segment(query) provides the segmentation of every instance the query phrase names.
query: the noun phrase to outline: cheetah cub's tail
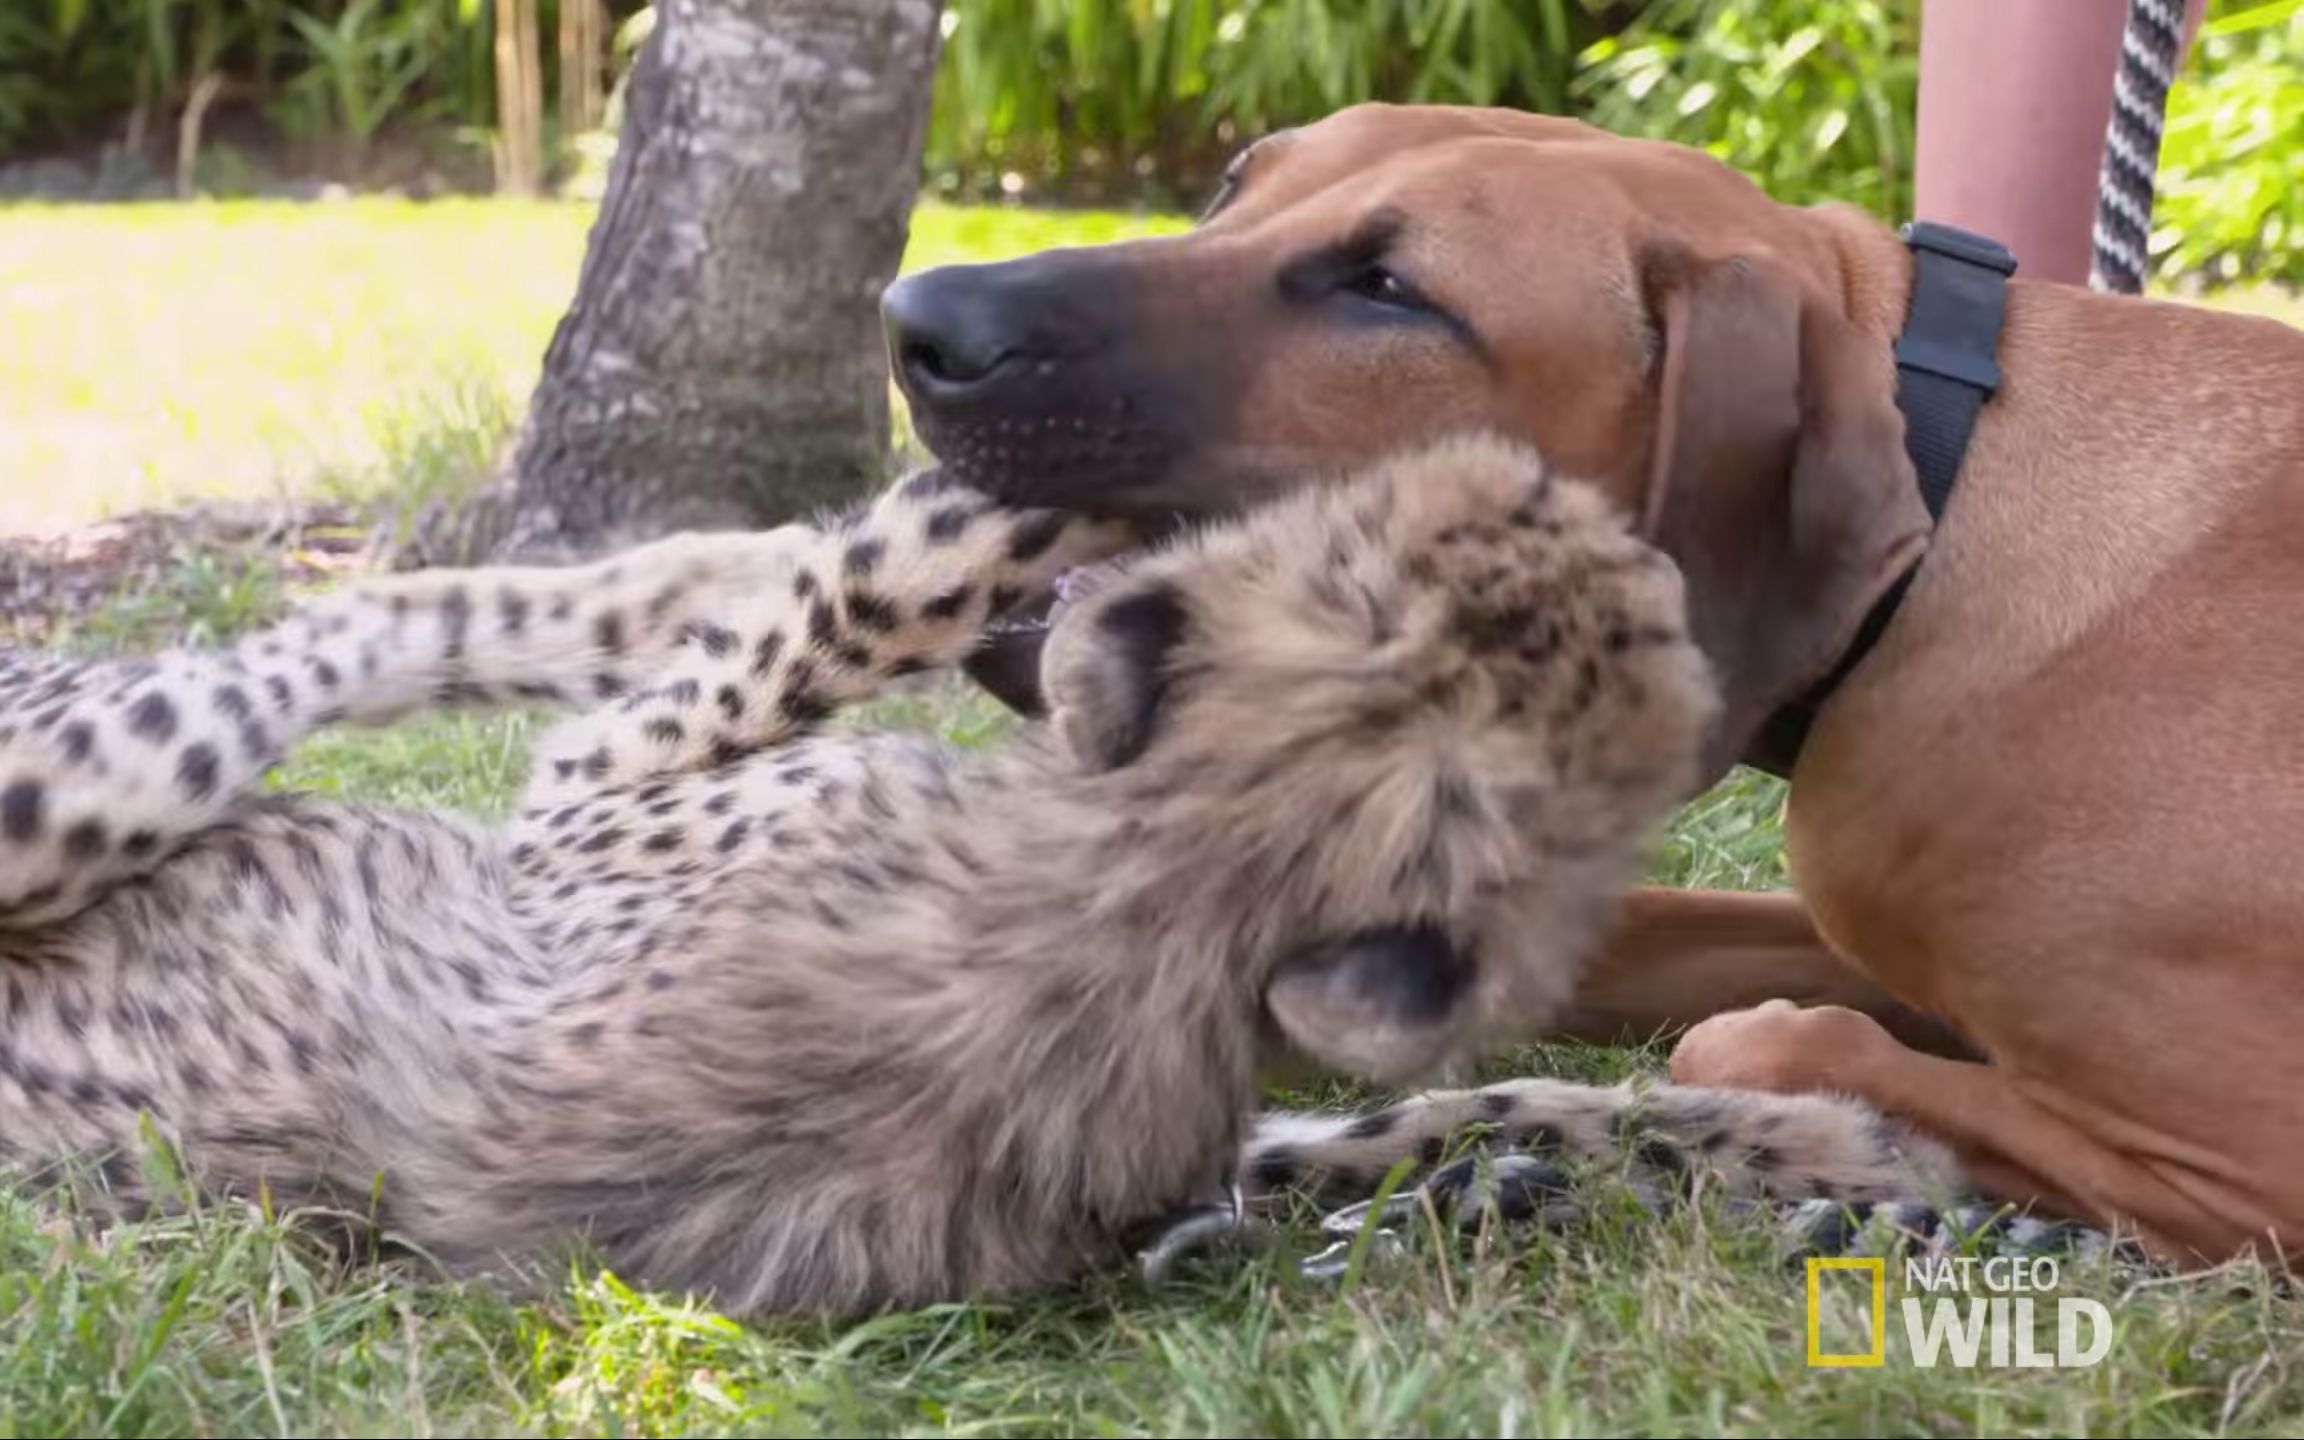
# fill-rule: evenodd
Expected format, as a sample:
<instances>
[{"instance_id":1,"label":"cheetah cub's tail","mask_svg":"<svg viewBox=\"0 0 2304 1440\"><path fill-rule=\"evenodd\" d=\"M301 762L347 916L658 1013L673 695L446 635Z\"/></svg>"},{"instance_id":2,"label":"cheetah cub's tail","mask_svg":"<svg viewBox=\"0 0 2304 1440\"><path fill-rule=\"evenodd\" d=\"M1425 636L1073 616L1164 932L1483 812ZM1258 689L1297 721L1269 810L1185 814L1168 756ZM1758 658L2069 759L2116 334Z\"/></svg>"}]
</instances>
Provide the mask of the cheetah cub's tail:
<instances>
[{"instance_id":1,"label":"cheetah cub's tail","mask_svg":"<svg viewBox=\"0 0 2304 1440\"><path fill-rule=\"evenodd\" d=\"M1636 1184L1660 1195L1706 1186L1732 1197L1788 1203L1822 1198L1857 1204L1917 1199L1947 1201L1965 1194L1962 1173L1948 1146L1855 1100L1829 1095L1781 1095L1668 1084L1595 1086L1530 1076L1469 1090L1435 1091L1359 1116L1280 1111L1263 1117L1245 1150L1243 1174L1257 1195L1297 1187L1331 1203L1365 1199L1403 1161L1435 1173L1455 1148L1469 1146L1492 1156L1542 1162L1541 1171L1518 1165L1522 1187L1564 1184L1568 1168L1596 1163L1628 1167Z\"/></svg>"},{"instance_id":2,"label":"cheetah cub's tail","mask_svg":"<svg viewBox=\"0 0 2304 1440\"><path fill-rule=\"evenodd\" d=\"M1590 1219L1611 1194L1654 1216L1709 1193L1728 1215L1758 1216L1769 1225L1783 1258L1974 1253L2107 1260L2143 1273L2153 1262L2129 1236L1984 1200L1945 1144L1852 1098L1833 1095L1781 1095L1634 1081L1605 1087L1530 1077L1469 1090L1434 1091L1365 1114L1271 1112L1261 1118L1243 1152L1240 1182L1229 1205L1199 1207L1146 1262L1153 1275L1195 1250L1259 1232L1247 1205L1296 1192L1328 1208L1319 1226L1334 1242L1303 1261L1304 1274L1340 1278L1364 1244L1389 1253L1431 1213L1468 1232L1490 1223L1568 1230ZM1382 1186L1401 1168L1408 1178L1387 1195Z\"/></svg>"}]
</instances>

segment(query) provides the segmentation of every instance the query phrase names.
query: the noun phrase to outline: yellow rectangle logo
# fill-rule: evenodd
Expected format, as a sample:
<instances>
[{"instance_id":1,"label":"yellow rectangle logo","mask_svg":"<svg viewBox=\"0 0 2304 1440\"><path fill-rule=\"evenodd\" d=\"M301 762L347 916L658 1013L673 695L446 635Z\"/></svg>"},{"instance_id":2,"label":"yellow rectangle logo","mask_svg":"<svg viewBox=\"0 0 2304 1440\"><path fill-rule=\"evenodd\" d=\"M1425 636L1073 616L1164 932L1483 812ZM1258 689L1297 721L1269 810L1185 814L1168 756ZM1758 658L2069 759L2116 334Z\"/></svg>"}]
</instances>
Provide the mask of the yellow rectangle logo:
<instances>
[{"instance_id":1,"label":"yellow rectangle logo","mask_svg":"<svg viewBox=\"0 0 2304 1440\"><path fill-rule=\"evenodd\" d=\"M1885 1364L1886 1318L1885 1259L1877 1257L1811 1257L1806 1260L1806 1335L1808 1364L1813 1367L1879 1367ZM1822 1275L1827 1270L1859 1272L1870 1276L1869 1350L1861 1352L1828 1353L1823 1350L1822 1319Z\"/></svg>"}]
</instances>

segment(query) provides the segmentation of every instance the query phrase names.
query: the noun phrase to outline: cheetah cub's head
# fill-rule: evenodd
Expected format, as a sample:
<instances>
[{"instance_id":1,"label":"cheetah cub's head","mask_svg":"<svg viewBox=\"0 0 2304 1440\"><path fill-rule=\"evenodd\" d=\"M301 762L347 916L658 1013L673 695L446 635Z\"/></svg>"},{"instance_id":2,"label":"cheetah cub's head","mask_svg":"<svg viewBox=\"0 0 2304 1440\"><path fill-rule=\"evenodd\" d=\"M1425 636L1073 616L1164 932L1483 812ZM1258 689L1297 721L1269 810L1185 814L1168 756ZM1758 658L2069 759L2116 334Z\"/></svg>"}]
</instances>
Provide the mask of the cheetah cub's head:
<instances>
[{"instance_id":1,"label":"cheetah cub's head","mask_svg":"<svg viewBox=\"0 0 2304 1440\"><path fill-rule=\"evenodd\" d=\"M1635 539L1599 491L1555 474L1533 450L1496 438L1456 438L1291 497L1085 580L1057 619L1041 663L1053 729L1129 836L1116 883L1180 927L1207 926L1206 946L1254 987L1283 1054L1384 1083L1420 1078L1558 1013L1661 818L1693 789L1716 702L1708 669L1686 632L1681 577L1666 556Z\"/></svg>"}]
</instances>

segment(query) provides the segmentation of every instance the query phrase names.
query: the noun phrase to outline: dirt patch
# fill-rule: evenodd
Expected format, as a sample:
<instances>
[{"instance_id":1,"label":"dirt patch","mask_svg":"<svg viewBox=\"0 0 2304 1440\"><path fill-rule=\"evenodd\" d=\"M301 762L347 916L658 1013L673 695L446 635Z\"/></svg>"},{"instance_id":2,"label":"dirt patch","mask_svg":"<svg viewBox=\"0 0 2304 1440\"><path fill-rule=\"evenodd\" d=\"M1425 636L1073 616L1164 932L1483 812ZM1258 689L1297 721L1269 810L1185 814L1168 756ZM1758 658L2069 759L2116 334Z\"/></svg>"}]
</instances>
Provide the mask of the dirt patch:
<instances>
[{"instance_id":1,"label":"dirt patch","mask_svg":"<svg viewBox=\"0 0 2304 1440\"><path fill-rule=\"evenodd\" d=\"M29 647L46 645L141 597L164 597L187 586L186 577L218 577L245 592L279 595L368 567L374 545L373 526L359 506L327 501L219 502L130 514L53 537L30 539L0 537L0 642Z\"/></svg>"}]
</instances>

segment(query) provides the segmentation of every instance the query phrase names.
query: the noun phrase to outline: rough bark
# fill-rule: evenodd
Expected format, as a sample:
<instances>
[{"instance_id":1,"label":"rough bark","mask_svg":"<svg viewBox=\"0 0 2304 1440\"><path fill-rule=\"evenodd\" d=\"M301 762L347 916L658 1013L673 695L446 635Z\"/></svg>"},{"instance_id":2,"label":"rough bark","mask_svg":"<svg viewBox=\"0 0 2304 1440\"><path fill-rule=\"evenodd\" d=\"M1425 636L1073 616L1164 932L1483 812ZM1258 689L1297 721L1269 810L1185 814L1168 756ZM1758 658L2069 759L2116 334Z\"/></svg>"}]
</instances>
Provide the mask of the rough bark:
<instances>
[{"instance_id":1,"label":"rough bark","mask_svg":"<svg viewBox=\"0 0 2304 1440\"><path fill-rule=\"evenodd\" d=\"M462 555L543 558L592 553L680 529L765 526L846 498L880 478L888 445L887 381L876 299L900 263L916 188L940 36L937 0L664 0L629 82L621 137L574 301L551 343L511 469L465 515L450 546Z\"/></svg>"}]
</instances>

